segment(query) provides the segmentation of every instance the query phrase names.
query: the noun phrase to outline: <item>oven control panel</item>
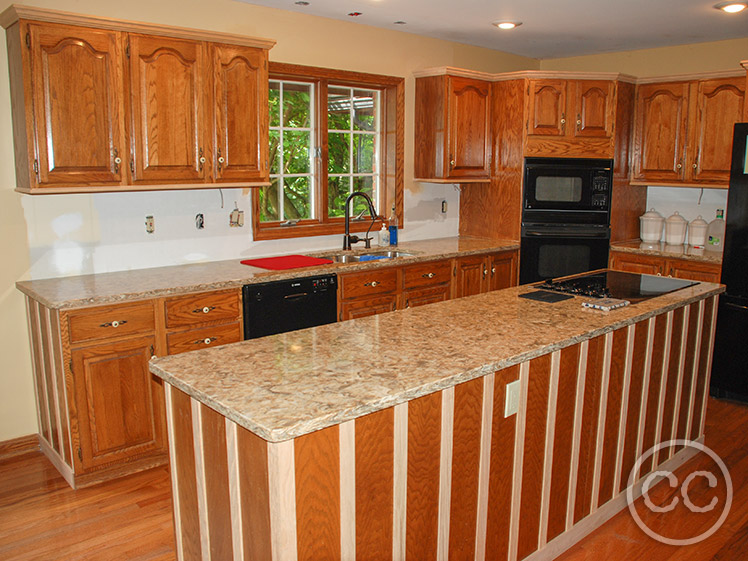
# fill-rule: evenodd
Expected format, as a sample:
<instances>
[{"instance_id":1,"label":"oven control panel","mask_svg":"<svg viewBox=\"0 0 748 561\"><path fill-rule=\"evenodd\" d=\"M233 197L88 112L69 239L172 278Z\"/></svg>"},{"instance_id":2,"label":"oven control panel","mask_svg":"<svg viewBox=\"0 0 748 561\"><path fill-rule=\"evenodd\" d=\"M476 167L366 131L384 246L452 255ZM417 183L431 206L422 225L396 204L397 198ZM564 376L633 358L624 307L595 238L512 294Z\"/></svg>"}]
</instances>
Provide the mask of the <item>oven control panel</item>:
<instances>
[{"instance_id":1,"label":"oven control panel","mask_svg":"<svg viewBox=\"0 0 748 561\"><path fill-rule=\"evenodd\" d=\"M609 188L609 181L607 175L597 175L592 178L592 187L593 191L598 192L607 192Z\"/></svg>"},{"instance_id":2,"label":"oven control panel","mask_svg":"<svg viewBox=\"0 0 748 561\"><path fill-rule=\"evenodd\" d=\"M607 193L595 193L592 197L592 206L598 208L604 209L607 208L608 202L608 198Z\"/></svg>"}]
</instances>

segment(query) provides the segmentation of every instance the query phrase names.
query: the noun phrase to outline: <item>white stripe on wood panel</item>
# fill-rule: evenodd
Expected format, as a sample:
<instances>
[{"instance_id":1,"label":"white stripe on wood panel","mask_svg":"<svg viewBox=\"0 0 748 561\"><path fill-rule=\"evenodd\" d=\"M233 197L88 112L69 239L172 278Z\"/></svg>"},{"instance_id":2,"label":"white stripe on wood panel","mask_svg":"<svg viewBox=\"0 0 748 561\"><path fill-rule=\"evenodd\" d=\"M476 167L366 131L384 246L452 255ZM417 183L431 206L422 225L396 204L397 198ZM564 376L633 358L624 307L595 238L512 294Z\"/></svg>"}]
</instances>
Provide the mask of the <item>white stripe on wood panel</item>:
<instances>
[{"instance_id":1,"label":"white stripe on wood panel","mask_svg":"<svg viewBox=\"0 0 748 561\"><path fill-rule=\"evenodd\" d=\"M605 335L605 345L602 376L601 381L600 398L597 425L596 446L595 453L593 477L591 513L598 509L598 504L603 450L605 438L605 427L607 415L607 408L613 340L613 333L610 332Z\"/></svg>"},{"instance_id":2,"label":"white stripe on wood panel","mask_svg":"<svg viewBox=\"0 0 748 561\"><path fill-rule=\"evenodd\" d=\"M693 422L696 394L696 390L701 347L701 339L702 339L705 299L698 302L698 309L697 332L694 344L695 348L692 372L691 373L691 392L689 397L688 418L686 426L685 438L687 441L690 437Z\"/></svg>"},{"instance_id":3,"label":"white stripe on wood panel","mask_svg":"<svg viewBox=\"0 0 748 561\"><path fill-rule=\"evenodd\" d=\"M297 561L296 510L294 439L282 442L276 443L268 443L268 483L270 503L270 514L272 561Z\"/></svg>"},{"instance_id":4,"label":"white stripe on wood panel","mask_svg":"<svg viewBox=\"0 0 748 561\"><path fill-rule=\"evenodd\" d=\"M508 551L508 561L515 561L518 555L519 519L521 504L523 462L527 407L527 400L529 380L529 361L521 363L519 372L520 390L519 409L517 415L512 482L513 486Z\"/></svg>"},{"instance_id":5,"label":"white stripe on wood panel","mask_svg":"<svg viewBox=\"0 0 748 561\"><path fill-rule=\"evenodd\" d=\"M495 377L495 373L483 377L483 393L481 435L481 444L479 470L475 547L475 561L484 561L487 530L488 502L490 466L493 408Z\"/></svg>"},{"instance_id":6,"label":"white stripe on wood panel","mask_svg":"<svg viewBox=\"0 0 748 561\"><path fill-rule=\"evenodd\" d=\"M35 334L32 326L33 302L29 296L25 296L26 309L27 313L27 325L29 341L31 346L31 351L32 355L31 360L33 384L34 386L36 402L37 426L39 429L39 437L42 438L41 429L42 425L41 414L41 407L39 402L42 389L38 384L39 377L38 366L34 350L34 341ZM71 440L71 447L72 445L72 438ZM74 456L70 455L72 459Z\"/></svg>"},{"instance_id":7,"label":"white stripe on wood panel","mask_svg":"<svg viewBox=\"0 0 748 561\"><path fill-rule=\"evenodd\" d=\"M680 354L678 358L678 378L676 394L676 399L674 405L674 414L670 440L677 439L677 430L680 414L680 406L683 399L683 382L685 374L685 362L687 347L687 338L690 315L690 306L684 306L683 321L681 336L681 345Z\"/></svg>"},{"instance_id":8,"label":"white stripe on wood panel","mask_svg":"<svg viewBox=\"0 0 748 561\"><path fill-rule=\"evenodd\" d=\"M393 561L405 560L406 550L407 497L407 468L408 440L408 402L394 406L394 417L393 498Z\"/></svg>"},{"instance_id":9,"label":"white stripe on wood panel","mask_svg":"<svg viewBox=\"0 0 748 561\"><path fill-rule=\"evenodd\" d=\"M574 418L574 424L572 440L571 467L569 478L567 511L566 516L566 530L568 531L574 524L574 516L578 470L579 455L581 435L581 429L584 405L584 399L587 361L589 342L587 339L580 344L579 359L577 374L577 385Z\"/></svg>"},{"instance_id":10,"label":"white stripe on wood panel","mask_svg":"<svg viewBox=\"0 0 748 561\"><path fill-rule=\"evenodd\" d=\"M200 535L202 557L203 561L210 561L211 556L210 545L210 529L208 521L208 510L207 487L205 477L205 456L203 448L202 416L200 402L191 397L190 399L192 418L192 430L195 464L195 468L199 517Z\"/></svg>"},{"instance_id":11,"label":"white stripe on wood panel","mask_svg":"<svg viewBox=\"0 0 748 561\"><path fill-rule=\"evenodd\" d=\"M661 375L655 434L655 445L660 443L660 437L663 419L667 385L672 333L674 312L667 313L666 320L665 345L663 351L663 355L661 367ZM654 470L659 464L660 449L656 449L653 455L652 465Z\"/></svg>"},{"instance_id":12,"label":"white stripe on wood panel","mask_svg":"<svg viewBox=\"0 0 748 561\"><path fill-rule=\"evenodd\" d=\"M447 561L449 556L449 539L451 503L452 456L453 450L454 410L454 386L442 391L441 430L440 469L439 494L437 552L437 561Z\"/></svg>"},{"instance_id":13,"label":"white stripe on wood panel","mask_svg":"<svg viewBox=\"0 0 748 561\"><path fill-rule=\"evenodd\" d=\"M706 374L707 378L705 382L705 389L703 399L701 414L701 423L698 436L701 437L705 434L705 424L706 410L709 393L709 389L712 365L713 361L713 355L716 331L717 312L718 304L718 296L713 296L711 332L709 336L710 337L710 341L706 366Z\"/></svg>"},{"instance_id":14,"label":"white stripe on wood panel","mask_svg":"<svg viewBox=\"0 0 748 561\"><path fill-rule=\"evenodd\" d=\"M555 424L557 408L559 378L560 374L560 351L556 351L551 356L551 364L549 392L546 425L546 438L544 454L544 470L542 486L540 519L539 548L543 548L547 541L547 530L549 511L553 462L553 448L555 436Z\"/></svg>"},{"instance_id":15,"label":"white stripe on wood panel","mask_svg":"<svg viewBox=\"0 0 748 561\"><path fill-rule=\"evenodd\" d=\"M340 499L340 519L341 559L355 559L356 555L356 477L355 450L356 446L355 437L355 420L350 420L339 425Z\"/></svg>"},{"instance_id":16,"label":"white stripe on wood panel","mask_svg":"<svg viewBox=\"0 0 748 561\"><path fill-rule=\"evenodd\" d=\"M641 405L640 407L637 433L636 458L639 458L643 452L643 446L647 409L652 358L655 327L655 319L654 317L647 320L647 339L643 378L640 400ZM640 476L639 470L642 466L635 466L636 470L634 477L634 481L638 480Z\"/></svg>"},{"instance_id":17,"label":"white stripe on wood panel","mask_svg":"<svg viewBox=\"0 0 748 561\"><path fill-rule=\"evenodd\" d=\"M179 483L175 459L176 457L175 441L174 416L172 394L173 389L172 385L168 383L164 383L166 409L169 455L171 459L170 464L172 491L172 497L174 513L175 537L177 552L177 559L181 560L184 559L184 552L183 548L179 496L178 487Z\"/></svg>"},{"instance_id":18,"label":"white stripe on wood panel","mask_svg":"<svg viewBox=\"0 0 748 561\"><path fill-rule=\"evenodd\" d=\"M622 398L618 432L618 443L615 462L614 493L620 488L622 473L623 456L625 447L626 428L628 413L628 407L633 360L633 356L635 332L635 325L630 325L627 329L626 352L624 367L624 375L622 389Z\"/></svg>"},{"instance_id":19,"label":"white stripe on wood panel","mask_svg":"<svg viewBox=\"0 0 748 561\"><path fill-rule=\"evenodd\" d=\"M238 456L237 427L236 423L225 417L228 475L230 502L233 556L233 561L244 561L244 549L243 545L244 541L241 504L241 495L242 491L240 481Z\"/></svg>"}]
</instances>

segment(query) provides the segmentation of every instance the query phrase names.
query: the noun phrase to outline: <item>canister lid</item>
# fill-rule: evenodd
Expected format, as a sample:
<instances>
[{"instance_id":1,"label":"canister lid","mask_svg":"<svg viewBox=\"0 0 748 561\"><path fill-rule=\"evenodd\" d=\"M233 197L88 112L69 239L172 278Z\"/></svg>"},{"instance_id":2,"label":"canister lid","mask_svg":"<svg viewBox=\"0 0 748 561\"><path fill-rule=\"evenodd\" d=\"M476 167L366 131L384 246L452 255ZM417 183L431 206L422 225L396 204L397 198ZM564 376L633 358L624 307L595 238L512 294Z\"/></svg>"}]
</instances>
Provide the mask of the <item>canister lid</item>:
<instances>
[{"instance_id":1,"label":"canister lid","mask_svg":"<svg viewBox=\"0 0 748 561\"><path fill-rule=\"evenodd\" d=\"M684 224L688 222L680 215L678 211L675 211L673 214L666 219L666 223L669 224Z\"/></svg>"},{"instance_id":2,"label":"canister lid","mask_svg":"<svg viewBox=\"0 0 748 561\"><path fill-rule=\"evenodd\" d=\"M653 208L651 208L651 209L640 216L640 218L645 219L663 219L662 215Z\"/></svg>"}]
</instances>

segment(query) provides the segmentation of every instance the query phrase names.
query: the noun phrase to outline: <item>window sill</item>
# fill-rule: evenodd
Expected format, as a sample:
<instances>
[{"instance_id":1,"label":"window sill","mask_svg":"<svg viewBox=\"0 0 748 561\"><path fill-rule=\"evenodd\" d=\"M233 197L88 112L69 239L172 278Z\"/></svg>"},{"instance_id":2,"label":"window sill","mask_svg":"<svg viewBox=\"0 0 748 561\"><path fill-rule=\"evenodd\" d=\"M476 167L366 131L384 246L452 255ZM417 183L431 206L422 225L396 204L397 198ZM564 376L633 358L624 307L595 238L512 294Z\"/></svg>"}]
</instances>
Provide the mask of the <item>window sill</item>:
<instances>
[{"instance_id":1,"label":"window sill","mask_svg":"<svg viewBox=\"0 0 748 561\"><path fill-rule=\"evenodd\" d=\"M264 225L257 228L253 231L253 240L255 241L296 238L329 235L343 235L345 230L344 222L342 220L338 222L324 223L312 222L300 223L294 226ZM355 233L366 232L372 222L369 220L351 222L350 227L350 232ZM381 229L382 221L377 219L371 229L371 236L376 238L376 233Z\"/></svg>"}]
</instances>

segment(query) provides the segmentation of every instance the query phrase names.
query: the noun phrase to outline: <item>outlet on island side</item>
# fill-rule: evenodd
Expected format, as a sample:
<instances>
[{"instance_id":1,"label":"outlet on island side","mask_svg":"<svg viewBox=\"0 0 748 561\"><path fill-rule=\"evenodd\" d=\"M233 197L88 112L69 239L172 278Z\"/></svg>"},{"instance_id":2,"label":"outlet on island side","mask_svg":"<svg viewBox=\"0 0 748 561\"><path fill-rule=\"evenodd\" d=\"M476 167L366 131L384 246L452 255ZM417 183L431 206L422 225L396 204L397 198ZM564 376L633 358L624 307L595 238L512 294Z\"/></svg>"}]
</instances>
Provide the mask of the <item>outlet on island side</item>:
<instances>
[{"instance_id":1,"label":"outlet on island side","mask_svg":"<svg viewBox=\"0 0 748 561\"><path fill-rule=\"evenodd\" d=\"M508 383L505 390L505 405L504 418L508 417L517 413L519 408L520 392L520 380L515 380L515 381Z\"/></svg>"}]
</instances>

